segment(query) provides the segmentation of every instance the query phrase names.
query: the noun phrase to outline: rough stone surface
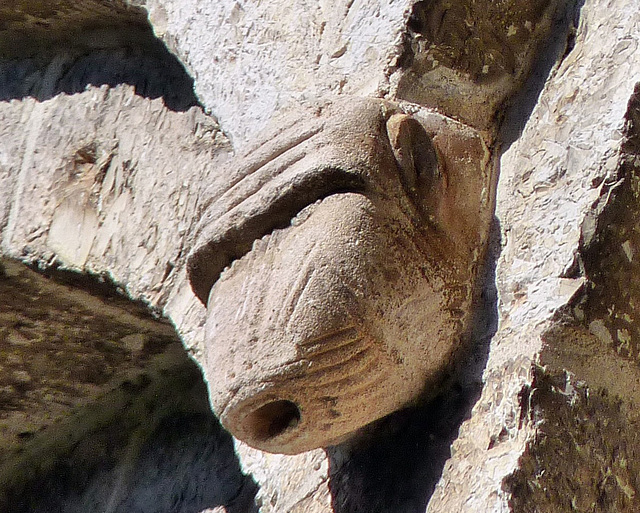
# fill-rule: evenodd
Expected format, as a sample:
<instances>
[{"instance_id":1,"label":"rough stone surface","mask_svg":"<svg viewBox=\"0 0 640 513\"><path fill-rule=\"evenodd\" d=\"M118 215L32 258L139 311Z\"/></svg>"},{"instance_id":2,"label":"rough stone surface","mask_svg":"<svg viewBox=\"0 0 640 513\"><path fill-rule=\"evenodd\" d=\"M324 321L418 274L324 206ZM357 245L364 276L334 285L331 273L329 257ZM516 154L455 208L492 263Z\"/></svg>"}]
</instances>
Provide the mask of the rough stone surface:
<instances>
[{"instance_id":1,"label":"rough stone surface","mask_svg":"<svg viewBox=\"0 0 640 513\"><path fill-rule=\"evenodd\" d=\"M598 208L601 212L594 224L583 229L574 272L584 272L588 279L583 288L558 315L557 323L543 334L545 344L540 360L546 367L537 371L529 396L529 414L537 427L535 437L520 460L518 469L505 483L512 496L511 502L517 510L532 511L530 504L535 504L539 511L593 511L632 512L640 507L637 461L640 445L637 435L640 373L638 366L637 335L638 276L635 258L637 249L638 213L639 98L639 85L629 101L625 134L615 180L604 182Z\"/></svg>"},{"instance_id":2,"label":"rough stone surface","mask_svg":"<svg viewBox=\"0 0 640 513\"><path fill-rule=\"evenodd\" d=\"M497 279L500 296L500 328L493 341L485 375L485 388L470 420L462 426L459 439L453 445L454 457L449 460L428 511L510 511L509 500L512 489L504 490L493 484L518 469L518 457L535 434L537 423L530 421L522 393L530 389L533 378L531 363L537 360L542 346L543 334L554 326L556 313L581 286L585 278L576 259L580 239L593 237L595 220L610 197L608 190L616 182L624 138L625 112L634 88L639 63L634 41L638 20L631 2L585 1L579 12L579 25L567 48L559 48L557 54L564 58L549 77L521 136L503 156L496 209L501 223L503 249L498 264ZM510 501L515 511L531 511L537 499L531 496ZM558 478L552 471L558 456L545 451L545 471ZM571 363L560 358L555 367L571 368ZM554 423L553 408L547 406L548 423ZM572 511L556 501L554 511ZM591 407L588 403L576 407L575 414ZM558 419L567 418L563 410L558 410ZM583 503L576 511L591 511ZM475 471L479 463L483 472Z\"/></svg>"},{"instance_id":3,"label":"rough stone surface","mask_svg":"<svg viewBox=\"0 0 640 513\"><path fill-rule=\"evenodd\" d=\"M403 99L434 108L481 129L495 128L494 119L497 109L515 93L530 69L538 48L547 36L565 3L555 0L484 2L421 2L402 0L381 3L373 0L332 2L286 1L275 0L251 3L147 0L145 4L156 33L180 58L195 79L197 93L204 105L214 113L237 148L247 144L277 112L312 102L325 96L342 94Z\"/></svg>"},{"instance_id":4,"label":"rough stone surface","mask_svg":"<svg viewBox=\"0 0 640 513\"><path fill-rule=\"evenodd\" d=\"M504 147L497 201L501 251L496 272L500 326L490 345L491 315L476 319L473 339L478 343L451 389L428 405L420 404L370 425L356 441L295 456L271 455L235 442L244 473L251 473L259 487L225 488L220 499L196 507L232 511L365 511L414 512L489 511L637 511L635 408L637 334L635 324L635 196L633 133L626 128L637 116L629 105L638 75L638 10L633 0L586 0L582 3L526 2L460 2L452 9L444 2L348 2L342 8L321 4L144 1L155 33L162 38L191 72L201 103L218 116L220 124L203 114L178 78L165 81L151 70L169 61L155 52L142 11L117 2L18 2L2 12L4 41L34 22L43 29L32 45L1 46L0 159L0 234L2 253L22 260L112 276L129 294L159 308L172 318L183 340L204 367L203 336L205 309L192 294L183 269L198 217L205 210L205 184L219 180L217 165L231 149L221 130L232 137L236 149L245 148L275 114L332 93L405 99L434 107L498 135ZM11 369L8 392L29 388L30 370ZM29 331L15 324L2 332L18 349ZM103 18L120 21L98 31L78 20ZM80 479L76 484L89 499L104 504L104 497ZM123 74L97 73L100 63L122 64ZM208 420L197 421L190 432L217 433ZM59 36L69 28L75 43L66 51ZM483 298L491 307L491 264ZM124 26L147 34L122 40ZM86 34L101 34L98 45L84 43ZM479 373L485 365L484 386L477 402ZM119 468L123 452L115 449L112 468ZM158 65L141 66L150 51ZM127 344L138 348L141 339L124 337ZM134 483L136 471L117 476ZM46 30L53 17L63 29ZM228 475L241 476L237 461ZM141 479L139 489L147 493L150 485ZM151 457L143 467L161 465ZM165 432L179 431L170 421ZM181 439L165 442L179 448ZM554 36L545 44L546 29Z\"/></svg>"},{"instance_id":5,"label":"rough stone surface","mask_svg":"<svg viewBox=\"0 0 640 513\"><path fill-rule=\"evenodd\" d=\"M173 2L151 0L146 3L154 30L182 60L195 80L198 96L220 121L236 146L245 144L261 131L278 111L289 106L316 100L327 94L375 93L384 88L385 72L401 49L405 13L412 3L408 0L381 3L371 0L355 3L347 0L336 2L297 0L293 2L203 2L196 0Z\"/></svg>"},{"instance_id":6,"label":"rough stone surface","mask_svg":"<svg viewBox=\"0 0 640 513\"><path fill-rule=\"evenodd\" d=\"M213 154L220 148L217 125L197 108L184 113L173 113L165 109L161 99L150 102L135 95L132 88L124 86L113 89L103 86L74 96L60 95L52 102L41 102L31 99L0 104L4 143L0 161L5 202L3 206L2 245L6 254L24 258L32 257L48 262L57 257L69 267L109 273L118 282L127 284L127 293L161 306L167 299L163 282L176 279L174 270L183 257L183 237L192 223L198 192ZM197 172L199 177L192 188L190 172ZM68 126L70 130L58 131L57 126ZM161 203L165 208L156 210L151 207Z\"/></svg>"}]
</instances>

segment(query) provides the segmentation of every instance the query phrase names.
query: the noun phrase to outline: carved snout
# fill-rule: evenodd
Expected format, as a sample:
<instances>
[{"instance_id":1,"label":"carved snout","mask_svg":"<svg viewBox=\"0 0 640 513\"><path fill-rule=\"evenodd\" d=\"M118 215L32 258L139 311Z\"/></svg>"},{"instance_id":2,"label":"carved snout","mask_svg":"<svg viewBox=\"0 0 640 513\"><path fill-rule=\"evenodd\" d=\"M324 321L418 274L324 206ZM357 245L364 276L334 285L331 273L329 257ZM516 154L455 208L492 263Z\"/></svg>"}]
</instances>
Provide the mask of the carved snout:
<instances>
[{"instance_id":1,"label":"carved snout","mask_svg":"<svg viewBox=\"0 0 640 513\"><path fill-rule=\"evenodd\" d=\"M446 344L435 344L426 352L416 352L415 341L425 337L436 340L440 333L451 329L442 311L444 293L428 283L425 276L436 279L436 271L429 268L411 240L411 224L405 219L387 219L386 213L364 195L356 193L334 194L311 206L290 227L276 230L255 243L250 251L222 273L209 294L206 339L212 345L207 350L207 374L211 402L223 425L240 440L265 451L291 454L333 444L372 421L405 405L424 385L427 374L434 373L452 349ZM416 308L425 318L412 320Z\"/></svg>"},{"instance_id":2,"label":"carved snout","mask_svg":"<svg viewBox=\"0 0 640 513\"><path fill-rule=\"evenodd\" d=\"M242 377L228 384L235 392L225 405L218 408L216 402L221 396L212 394L212 400L224 426L237 437L252 446L270 452L293 454L318 447L337 443L371 419L379 417L381 411L389 413L408 400L402 381L407 377L397 364L381 353L379 344L365 338L354 328L350 327L298 345L298 361L284 362L274 368L271 360L270 370L258 362L249 373L255 377L249 381ZM262 352L265 348L259 342L256 351Z\"/></svg>"},{"instance_id":3,"label":"carved snout","mask_svg":"<svg viewBox=\"0 0 640 513\"><path fill-rule=\"evenodd\" d=\"M309 124L282 129L273 141L262 141L229 172L231 184L217 188L200 222L199 238L187 264L193 291L207 306L204 367L212 405L224 427L249 445L270 452L293 454L339 442L367 424L406 405L430 385L435 386L451 360L468 317L477 247L483 241L489 216L482 211L485 174L478 155L485 148L475 134L453 137L448 121L436 115L425 121L400 112L394 105L376 100L357 100L314 114Z\"/></svg>"}]
</instances>

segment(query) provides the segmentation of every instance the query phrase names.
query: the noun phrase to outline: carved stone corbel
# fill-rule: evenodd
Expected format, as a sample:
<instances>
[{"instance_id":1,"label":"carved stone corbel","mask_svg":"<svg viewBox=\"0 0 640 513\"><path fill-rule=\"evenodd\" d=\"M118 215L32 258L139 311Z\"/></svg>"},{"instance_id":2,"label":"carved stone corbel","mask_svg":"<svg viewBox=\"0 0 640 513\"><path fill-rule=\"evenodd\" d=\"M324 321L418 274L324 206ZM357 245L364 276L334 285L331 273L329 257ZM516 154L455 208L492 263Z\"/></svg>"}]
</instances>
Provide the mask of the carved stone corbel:
<instances>
[{"instance_id":1,"label":"carved stone corbel","mask_svg":"<svg viewBox=\"0 0 640 513\"><path fill-rule=\"evenodd\" d=\"M468 325L474 292L474 280L486 244L493 207L491 159L480 134L442 115L421 110L410 113L399 104L375 99L349 98L336 100L292 122L280 124L245 153L228 161L221 169L226 185L215 190L199 222L198 239L187 263L193 291L207 307L206 346L203 364L209 386L211 403L222 424L236 437L264 451L291 454L338 443L361 427L404 406L420 395L436 390L459 347Z\"/></svg>"}]
</instances>

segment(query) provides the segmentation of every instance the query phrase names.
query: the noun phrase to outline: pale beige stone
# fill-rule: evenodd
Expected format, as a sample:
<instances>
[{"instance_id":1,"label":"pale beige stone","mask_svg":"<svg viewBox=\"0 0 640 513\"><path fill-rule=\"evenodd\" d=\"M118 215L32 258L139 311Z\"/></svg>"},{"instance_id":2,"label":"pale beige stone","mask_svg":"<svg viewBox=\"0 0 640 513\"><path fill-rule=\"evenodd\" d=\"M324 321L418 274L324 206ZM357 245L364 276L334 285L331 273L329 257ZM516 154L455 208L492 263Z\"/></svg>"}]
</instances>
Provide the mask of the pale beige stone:
<instances>
[{"instance_id":1,"label":"pale beige stone","mask_svg":"<svg viewBox=\"0 0 640 513\"><path fill-rule=\"evenodd\" d=\"M475 275L485 246L492 210L490 154L479 134L445 117L427 112L405 113L400 105L382 101L351 98L333 102L291 123L289 118L240 157L219 165L219 176L227 177L227 183L215 190L199 222L201 232L189 262L190 281L198 297L207 304L205 359L212 404L227 430L250 445L272 452L294 453L334 444L361 427L405 405L427 390L429 396L437 390L456 354L468 325Z\"/></svg>"}]
</instances>

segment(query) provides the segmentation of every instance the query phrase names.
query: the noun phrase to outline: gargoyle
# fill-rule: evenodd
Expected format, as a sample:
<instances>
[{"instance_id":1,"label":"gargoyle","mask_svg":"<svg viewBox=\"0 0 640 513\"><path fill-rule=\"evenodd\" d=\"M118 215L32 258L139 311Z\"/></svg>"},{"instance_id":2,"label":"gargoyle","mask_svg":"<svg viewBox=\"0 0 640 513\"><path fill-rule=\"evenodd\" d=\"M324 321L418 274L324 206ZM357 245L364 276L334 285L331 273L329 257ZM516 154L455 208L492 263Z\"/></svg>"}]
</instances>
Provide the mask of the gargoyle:
<instances>
[{"instance_id":1,"label":"gargoyle","mask_svg":"<svg viewBox=\"0 0 640 513\"><path fill-rule=\"evenodd\" d=\"M209 386L212 406L227 430L247 444L266 451L291 454L338 443L363 426L398 409L437 386L452 361L468 325L473 300L474 280L486 243L492 211L490 154L477 132L439 114L418 109L412 114L398 104L376 99L349 98L334 101L291 123L282 123L242 155L229 160L221 170L226 184L214 192L199 222L198 237L187 266L193 291L207 307L206 346L203 365Z\"/></svg>"}]
</instances>

